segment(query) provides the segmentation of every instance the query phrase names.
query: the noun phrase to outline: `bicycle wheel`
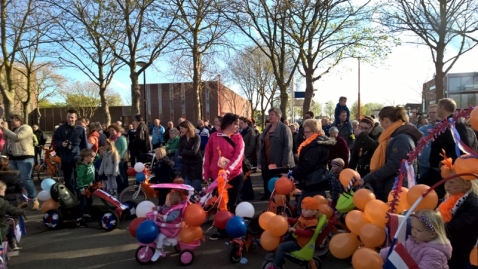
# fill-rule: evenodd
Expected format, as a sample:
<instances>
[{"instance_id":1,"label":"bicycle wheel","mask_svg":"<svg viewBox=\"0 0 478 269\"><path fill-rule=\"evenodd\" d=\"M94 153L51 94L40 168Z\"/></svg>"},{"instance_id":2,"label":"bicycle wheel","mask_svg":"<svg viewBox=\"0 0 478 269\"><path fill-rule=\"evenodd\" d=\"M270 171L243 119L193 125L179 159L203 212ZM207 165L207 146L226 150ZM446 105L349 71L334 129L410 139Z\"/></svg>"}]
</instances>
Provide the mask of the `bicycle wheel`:
<instances>
[{"instance_id":1,"label":"bicycle wheel","mask_svg":"<svg viewBox=\"0 0 478 269\"><path fill-rule=\"evenodd\" d=\"M119 196L119 200L123 203L127 201L133 201L137 204L138 204L143 201L147 200L147 196L145 192L141 187L142 186L129 186L122 191Z\"/></svg>"},{"instance_id":2,"label":"bicycle wheel","mask_svg":"<svg viewBox=\"0 0 478 269\"><path fill-rule=\"evenodd\" d=\"M41 177L41 173L46 171L47 168L45 163L44 163L42 164L41 164L38 170L37 172L36 170L37 176L37 178L40 183L43 179Z\"/></svg>"}]
</instances>

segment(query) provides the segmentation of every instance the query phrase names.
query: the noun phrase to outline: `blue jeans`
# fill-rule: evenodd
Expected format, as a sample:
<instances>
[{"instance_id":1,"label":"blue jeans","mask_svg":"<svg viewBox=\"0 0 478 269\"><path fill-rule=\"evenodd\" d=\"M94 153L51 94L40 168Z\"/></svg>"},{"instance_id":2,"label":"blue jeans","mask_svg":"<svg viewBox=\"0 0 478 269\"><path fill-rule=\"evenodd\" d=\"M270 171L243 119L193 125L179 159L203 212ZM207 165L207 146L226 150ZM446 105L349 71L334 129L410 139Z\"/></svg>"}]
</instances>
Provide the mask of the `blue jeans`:
<instances>
[{"instance_id":1,"label":"blue jeans","mask_svg":"<svg viewBox=\"0 0 478 269\"><path fill-rule=\"evenodd\" d=\"M325 197L325 191L315 191L307 190L304 188L302 188L302 191L300 196L297 201L296 210L299 217L301 214L301 201L306 197L312 197L316 195L321 195Z\"/></svg>"},{"instance_id":2,"label":"blue jeans","mask_svg":"<svg viewBox=\"0 0 478 269\"><path fill-rule=\"evenodd\" d=\"M298 244L294 238L290 237L290 241L286 241L280 244L277 249L274 258L273 263L276 268L279 268L280 266L283 262L283 258L285 253L289 253L298 250L302 249L301 248Z\"/></svg>"},{"instance_id":3,"label":"blue jeans","mask_svg":"<svg viewBox=\"0 0 478 269\"><path fill-rule=\"evenodd\" d=\"M201 179L195 179L191 180L187 178L183 179L185 180L185 184L189 185L193 187L194 187L195 191L200 192L202 191Z\"/></svg>"},{"instance_id":4,"label":"blue jeans","mask_svg":"<svg viewBox=\"0 0 478 269\"><path fill-rule=\"evenodd\" d=\"M32 176L33 166L34 162L34 158L25 158L27 159L19 160L11 160L9 161L9 165L11 170L18 170L20 173L20 178L23 185L24 189L26 189L28 197L32 199L36 197L37 193L31 176Z\"/></svg>"}]
</instances>

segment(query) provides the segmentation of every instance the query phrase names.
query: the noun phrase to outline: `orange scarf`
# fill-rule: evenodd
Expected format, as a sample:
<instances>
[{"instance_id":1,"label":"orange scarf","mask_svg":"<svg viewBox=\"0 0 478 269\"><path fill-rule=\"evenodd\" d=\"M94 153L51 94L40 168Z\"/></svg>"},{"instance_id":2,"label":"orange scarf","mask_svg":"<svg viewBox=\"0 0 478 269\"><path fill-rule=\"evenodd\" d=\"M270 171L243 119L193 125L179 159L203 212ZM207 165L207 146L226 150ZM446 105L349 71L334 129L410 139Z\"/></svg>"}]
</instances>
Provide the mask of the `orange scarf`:
<instances>
[{"instance_id":1,"label":"orange scarf","mask_svg":"<svg viewBox=\"0 0 478 269\"><path fill-rule=\"evenodd\" d=\"M314 141L319 136L325 135L324 134L324 132L322 130L321 132L312 134L312 135L301 143L298 149L298 151L297 155L300 156L300 151L301 153L302 148L308 145Z\"/></svg>"},{"instance_id":2,"label":"orange scarf","mask_svg":"<svg viewBox=\"0 0 478 269\"><path fill-rule=\"evenodd\" d=\"M440 213L445 223L450 222L453 216L452 211L452 210L455 206L458 200L463 197L466 193L460 193L458 194L450 195L446 200L439 205L438 210Z\"/></svg>"},{"instance_id":3,"label":"orange scarf","mask_svg":"<svg viewBox=\"0 0 478 269\"><path fill-rule=\"evenodd\" d=\"M400 127L404 125L405 124L403 121L399 120L391 125L386 129L383 131L379 138L379 144L372 157L370 164L370 171L373 172L379 169L385 164L386 158L386 149L390 140L391 135Z\"/></svg>"}]
</instances>

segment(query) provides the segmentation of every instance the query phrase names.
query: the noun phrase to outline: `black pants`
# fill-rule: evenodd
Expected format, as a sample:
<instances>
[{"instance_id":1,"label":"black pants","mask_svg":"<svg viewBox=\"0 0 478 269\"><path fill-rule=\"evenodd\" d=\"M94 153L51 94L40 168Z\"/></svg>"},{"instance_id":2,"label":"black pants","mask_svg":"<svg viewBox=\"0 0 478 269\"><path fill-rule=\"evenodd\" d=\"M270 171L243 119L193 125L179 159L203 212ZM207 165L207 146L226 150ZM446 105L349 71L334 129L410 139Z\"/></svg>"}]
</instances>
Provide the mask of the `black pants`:
<instances>
[{"instance_id":1,"label":"black pants","mask_svg":"<svg viewBox=\"0 0 478 269\"><path fill-rule=\"evenodd\" d=\"M271 178L272 178L272 174L268 168L266 167L262 167L262 177L263 181L264 197L270 197L271 195L271 193L268 188L268 183Z\"/></svg>"},{"instance_id":2,"label":"black pants","mask_svg":"<svg viewBox=\"0 0 478 269\"><path fill-rule=\"evenodd\" d=\"M139 154L141 153L133 151L129 151L130 157L130 167L134 167L135 163L139 161L138 160L140 155Z\"/></svg>"},{"instance_id":3,"label":"black pants","mask_svg":"<svg viewBox=\"0 0 478 269\"><path fill-rule=\"evenodd\" d=\"M441 172L435 169L431 168L417 180L418 185L419 184L424 184L430 186L430 187L441 180L442 180L441 173ZM446 192L444 188L444 184L443 184L439 186L435 189L435 190L439 198L440 199L445 197Z\"/></svg>"},{"instance_id":4,"label":"black pants","mask_svg":"<svg viewBox=\"0 0 478 269\"><path fill-rule=\"evenodd\" d=\"M242 200L243 200L247 201L254 200L254 191L252 185L252 180L250 176L248 176L244 178L244 179L242 191Z\"/></svg>"},{"instance_id":5,"label":"black pants","mask_svg":"<svg viewBox=\"0 0 478 269\"><path fill-rule=\"evenodd\" d=\"M79 192L78 197L79 204L77 210L77 219L82 219L85 212L84 213L86 205L87 206L91 206L93 203L92 197L87 197Z\"/></svg>"},{"instance_id":6,"label":"black pants","mask_svg":"<svg viewBox=\"0 0 478 269\"><path fill-rule=\"evenodd\" d=\"M40 162L42 158L41 154L42 156L43 149L39 147L34 147L34 151L35 155L34 160L34 164L35 166L40 163Z\"/></svg>"},{"instance_id":7,"label":"black pants","mask_svg":"<svg viewBox=\"0 0 478 269\"><path fill-rule=\"evenodd\" d=\"M72 192L70 193L76 194L76 184L75 175L76 161L73 161L69 162L62 162L61 168L62 168L64 178L65 186Z\"/></svg>"},{"instance_id":8,"label":"black pants","mask_svg":"<svg viewBox=\"0 0 478 269\"><path fill-rule=\"evenodd\" d=\"M244 174L239 174L241 175L237 176L228 182L232 187L227 190L228 192L228 196L229 200L227 205L230 212L235 215L235 209L238 203L240 203L240 199L243 186L244 182Z\"/></svg>"}]
</instances>

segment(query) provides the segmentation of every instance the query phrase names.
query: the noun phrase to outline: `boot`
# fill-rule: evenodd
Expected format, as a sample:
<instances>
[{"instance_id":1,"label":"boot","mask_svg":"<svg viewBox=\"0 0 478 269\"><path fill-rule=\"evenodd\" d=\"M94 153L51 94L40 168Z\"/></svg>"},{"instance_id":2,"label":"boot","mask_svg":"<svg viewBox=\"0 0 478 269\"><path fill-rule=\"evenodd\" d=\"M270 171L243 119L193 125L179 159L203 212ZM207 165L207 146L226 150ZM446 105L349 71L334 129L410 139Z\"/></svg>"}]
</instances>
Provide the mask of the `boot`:
<instances>
[{"instance_id":1,"label":"boot","mask_svg":"<svg viewBox=\"0 0 478 269\"><path fill-rule=\"evenodd\" d=\"M31 211L37 211L39 208L39 202L37 198L36 197L33 201Z\"/></svg>"},{"instance_id":2,"label":"boot","mask_svg":"<svg viewBox=\"0 0 478 269\"><path fill-rule=\"evenodd\" d=\"M28 202L23 200L21 200L20 205L19 203L18 208L23 209L23 208L27 208L28 206Z\"/></svg>"}]
</instances>

